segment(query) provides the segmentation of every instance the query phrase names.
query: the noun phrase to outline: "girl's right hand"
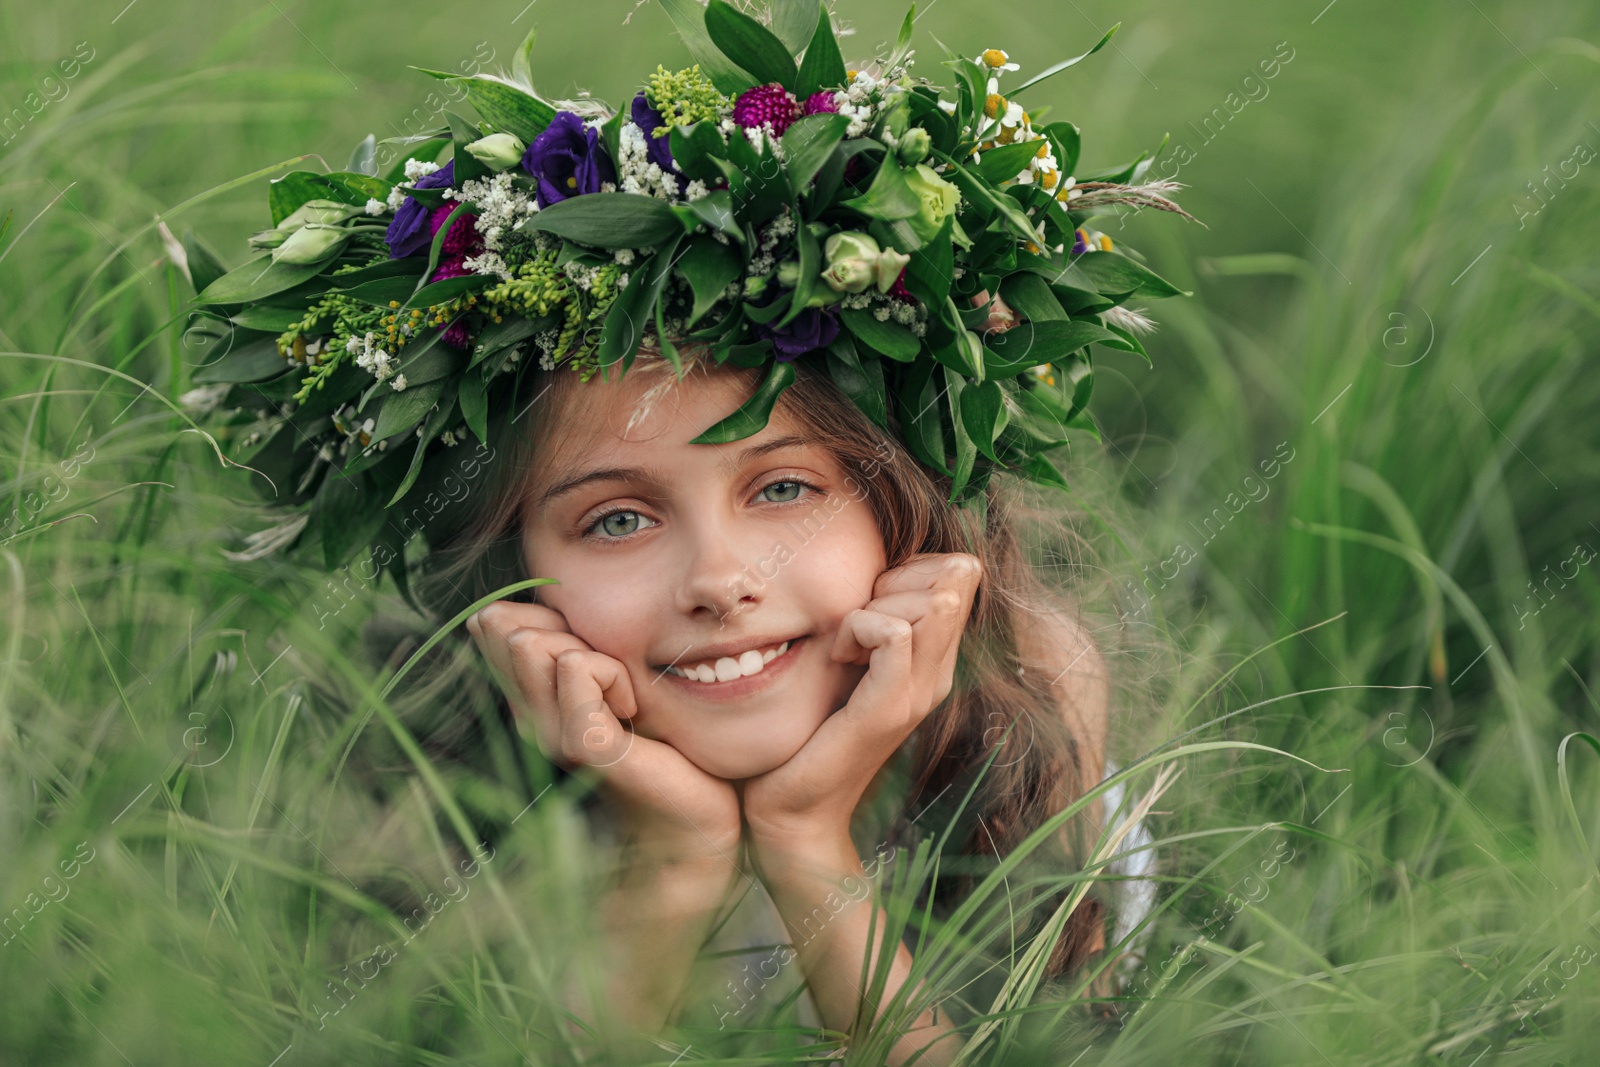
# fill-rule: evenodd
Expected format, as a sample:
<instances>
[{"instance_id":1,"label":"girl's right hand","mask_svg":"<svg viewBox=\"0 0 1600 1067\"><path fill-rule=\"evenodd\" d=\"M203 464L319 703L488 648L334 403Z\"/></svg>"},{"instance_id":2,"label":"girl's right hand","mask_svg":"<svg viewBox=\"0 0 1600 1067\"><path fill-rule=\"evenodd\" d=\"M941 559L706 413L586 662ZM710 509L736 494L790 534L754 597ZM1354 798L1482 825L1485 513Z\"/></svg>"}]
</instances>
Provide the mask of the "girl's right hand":
<instances>
[{"instance_id":1,"label":"girl's right hand","mask_svg":"<svg viewBox=\"0 0 1600 1067\"><path fill-rule=\"evenodd\" d=\"M502 600L492 603L470 618L466 626L509 699L520 732L535 741L546 756L569 771L583 765L600 773L603 788L618 807L629 836L654 857L670 862L725 859L736 865L742 823L739 800L734 784L704 772L671 746L624 728L620 720L638 713L630 676L622 662L594 650L573 633L561 613L550 607Z\"/></svg>"}]
</instances>

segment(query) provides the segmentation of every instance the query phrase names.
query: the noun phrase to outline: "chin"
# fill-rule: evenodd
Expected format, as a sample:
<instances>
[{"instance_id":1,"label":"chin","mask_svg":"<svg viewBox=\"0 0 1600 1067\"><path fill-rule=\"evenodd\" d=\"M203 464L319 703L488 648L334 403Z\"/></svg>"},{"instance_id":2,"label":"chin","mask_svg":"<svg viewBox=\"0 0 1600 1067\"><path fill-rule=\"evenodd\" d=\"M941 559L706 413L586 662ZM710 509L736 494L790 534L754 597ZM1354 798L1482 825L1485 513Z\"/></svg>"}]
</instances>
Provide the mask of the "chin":
<instances>
[{"instance_id":1,"label":"chin","mask_svg":"<svg viewBox=\"0 0 1600 1067\"><path fill-rule=\"evenodd\" d=\"M751 751L746 749L737 752L711 747L702 750L697 746L686 746L680 750L688 760L707 773L718 778L731 781L745 779L771 771L787 762L802 746L796 745L792 749Z\"/></svg>"}]
</instances>

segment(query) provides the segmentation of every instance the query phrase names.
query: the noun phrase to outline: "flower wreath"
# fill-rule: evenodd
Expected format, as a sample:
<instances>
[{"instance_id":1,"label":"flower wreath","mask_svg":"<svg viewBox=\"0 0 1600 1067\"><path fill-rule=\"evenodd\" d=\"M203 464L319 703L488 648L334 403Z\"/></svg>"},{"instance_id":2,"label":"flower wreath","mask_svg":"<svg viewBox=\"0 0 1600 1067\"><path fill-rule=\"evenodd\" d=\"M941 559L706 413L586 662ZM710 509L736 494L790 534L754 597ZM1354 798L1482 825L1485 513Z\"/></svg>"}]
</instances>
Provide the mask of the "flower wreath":
<instances>
[{"instance_id":1,"label":"flower wreath","mask_svg":"<svg viewBox=\"0 0 1600 1067\"><path fill-rule=\"evenodd\" d=\"M1085 412L1092 385L1092 344L1146 355L1137 336L1152 324L1126 301L1180 292L1086 224L1099 210L1152 207L1191 217L1167 197L1177 183L1143 180L1162 147L1112 171L1077 177L1081 132L1067 120L1041 125L1014 97L1103 48L1116 26L1085 54L1057 63L1002 95L999 78L1019 67L1000 49L946 59L955 93L910 76L913 4L890 56L847 70L828 10L816 0L774 0L760 19L721 0L662 0L696 65L672 73L659 66L625 111L585 99L559 111L531 88L531 33L515 54L511 75L427 73L463 90L479 121L446 111L448 125L414 136L364 140L343 172L292 172L270 183L271 228L249 239L260 256L229 272L189 234L185 251L199 318L227 351L195 373L189 408L232 420L231 459L261 474L297 517L254 536L239 560L303 546L331 571L387 538L380 563L409 597L403 548L418 526L397 520L408 493L435 500L469 438L483 449L510 414L529 363L590 375L619 362L624 373L646 337L680 370L679 343L705 343L717 361L767 369L762 384L738 410L694 439L697 444L739 440L761 430L801 359L818 361L866 416L888 429L891 411L912 454L951 479L951 502L979 506L991 471L1006 468L1042 484L1066 485L1044 455L1075 429L1096 433ZM421 528L430 545L460 517L455 499L426 511ZM405 155L380 177L377 145Z\"/></svg>"}]
</instances>

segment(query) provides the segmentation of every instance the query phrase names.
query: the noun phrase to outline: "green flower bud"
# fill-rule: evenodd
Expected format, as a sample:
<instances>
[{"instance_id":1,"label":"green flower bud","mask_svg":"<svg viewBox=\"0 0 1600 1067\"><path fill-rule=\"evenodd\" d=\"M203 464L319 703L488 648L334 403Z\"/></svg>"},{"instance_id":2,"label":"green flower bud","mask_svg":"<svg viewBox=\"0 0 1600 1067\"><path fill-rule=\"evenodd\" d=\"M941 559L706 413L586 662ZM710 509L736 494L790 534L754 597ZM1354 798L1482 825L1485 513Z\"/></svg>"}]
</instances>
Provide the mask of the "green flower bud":
<instances>
[{"instance_id":1,"label":"green flower bud","mask_svg":"<svg viewBox=\"0 0 1600 1067\"><path fill-rule=\"evenodd\" d=\"M314 224L305 224L291 234L271 254L275 262L299 265L311 264L320 261L348 238L348 231L338 226Z\"/></svg>"},{"instance_id":2,"label":"green flower bud","mask_svg":"<svg viewBox=\"0 0 1600 1067\"><path fill-rule=\"evenodd\" d=\"M825 285L823 286L815 287L811 296L806 303L805 307L819 308L834 304L842 300L843 294Z\"/></svg>"},{"instance_id":3,"label":"green flower bud","mask_svg":"<svg viewBox=\"0 0 1600 1067\"><path fill-rule=\"evenodd\" d=\"M490 169L497 172L504 171L520 163L527 147L520 139L509 133L502 132L489 135L466 145L466 151Z\"/></svg>"},{"instance_id":4,"label":"green flower bud","mask_svg":"<svg viewBox=\"0 0 1600 1067\"><path fill-rule=\"evenodd\" d=\"M860 293L874 282L877 257L868 258L859 258L842 260L829 266L822 274L823 281L836 292Z\"/></svg>"},{"instance_id":5,"label":"green flower bud","mask_svg":"<svg viewBox=\"0 0 1600 1067\"><path fill-rule=\"evenodd\" d=\"M316 199L307 201L279 223L276 229L286 235L308 224L335 225L361 213L362 209L330 200Z\"/></svg>"},{"instance_id":6,"label":"green flower bud","mask_svg":"<svg viewBox=\"0 0 1600 1067\"><path fill-rule=\"evenodd\" d=\"M779 284L787 288L794 288L799 280L799 263L791 260L782 263L777 267L776 278Z\"/></svg>"},{"instance_id":7,"label":"green flower bud","mask_svg":"<svg viewBox=\"0 0 1600 1067\"><path fill-rule=\"evenodd\" d=\"M905 133L899 142L896 150L899 161L908 166L918 163L928 155L931 147L931 137L926 129L919 127L913 127Z\"/></svg>"},{"instance_id":8,"label":"green flower bud","mask_svg":"<svg viewBox=\"0 0 1600 1067\"><path fill-rule=\"evenodd\" d=\"M857 231L841 231L828 237L824 245L824 254L826 262L829 266L846 259L868 259L876 257L880 250L876 240L868 234Z\"/></svg>"},{"instance_id":9,"label":"green flower bud","mask_svg":"<svg viewBox=\"0 0 1600 1067\"><path fill-rule=\"evenodd\" d=\"M920 201L920 211L908 221L914 230L924 241L931 239L941 226L946 216L953 214L961 201L958 187L940 177L928 164L920 163L906 175L906 181Z\"/></svg>"}]
</instances>

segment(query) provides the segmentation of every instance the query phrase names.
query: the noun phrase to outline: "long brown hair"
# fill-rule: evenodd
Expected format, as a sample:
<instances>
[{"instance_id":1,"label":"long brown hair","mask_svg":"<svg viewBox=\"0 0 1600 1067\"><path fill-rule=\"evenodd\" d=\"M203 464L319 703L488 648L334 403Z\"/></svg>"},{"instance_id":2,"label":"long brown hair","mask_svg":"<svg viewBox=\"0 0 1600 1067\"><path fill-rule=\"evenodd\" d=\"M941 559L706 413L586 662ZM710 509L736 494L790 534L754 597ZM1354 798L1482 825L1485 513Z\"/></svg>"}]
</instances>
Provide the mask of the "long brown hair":
<instances>
[{"instance_id":1,"label":"long brown hair","mask_svg":"<svg viewBox=\"0 0 1600 1067\"><path fill-rule=\"evenodd\" d=\"M819 365L796 362L796 380L778 399L793 417L824 441L843 468L863 484L892 568L919 553L968 552L986 567L961 644L952 691L902 749L893 775L905 781L904 801L880 829L889 844L907 844L926 827L941 827L939 818L922 819L928 809L952 814L981 766L990 761L945 848L977 862L940 876L935 899L942 912L964 897L981 876L983 866L1005 856L1046 820L1083 794L1101 765L1069 727L1045 671L1031 670L1022 652L1029 626L1039 627L1046 614L1072 610L1069 599L1043 581L1018 536L1019 516L1027 510L1019 487L1002 474L991 476L982 513L949 504L951 478L925 466L904 447L894 412L887 430L866 416ZM521 497L550 421L540 417L580 384L570 366L531 368L521 378L517 419L505 421L487 477L455 531L432 548L416 592L440 624L482 596L526 577L521 536ZM1093 893L1076 908L1047 962L1047 976L1063 975L1103 946L1103 909ZM1093 827L1086 818L1072 821L1036 861L1059 865L1083 858ZM664 356L647 345L626 373L663 375L641 398L641 410L678 382ZM763 370L715 364L705 349L686 345L680 349L686 376L709 371L745 375L753 392ZM925 797L920 827L911 826L911 807Z\"/></svg>"}]
</instances>

